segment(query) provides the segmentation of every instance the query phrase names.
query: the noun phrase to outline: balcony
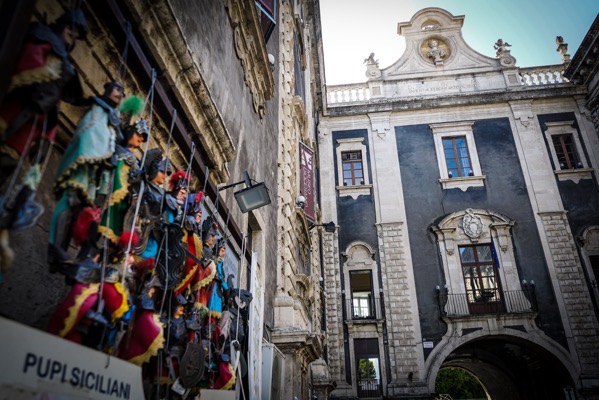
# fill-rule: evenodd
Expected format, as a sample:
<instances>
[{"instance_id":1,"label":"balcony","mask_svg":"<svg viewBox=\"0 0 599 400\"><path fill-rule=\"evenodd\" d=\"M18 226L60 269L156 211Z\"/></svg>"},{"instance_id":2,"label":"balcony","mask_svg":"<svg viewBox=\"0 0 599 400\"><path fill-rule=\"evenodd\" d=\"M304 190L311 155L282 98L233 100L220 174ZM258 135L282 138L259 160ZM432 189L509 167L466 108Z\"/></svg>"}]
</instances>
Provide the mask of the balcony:
<instances>
[{"instance_id":1,"label":"balcony","mask_svg":"<svg viewBox=\"0 0 599 400\"><path fill-rule=\"evenodd\" d=\"M489 290L470 291L467 293L444 293L438 289L437 294L437 300L441 315L449 318L456 317L463 317L494 314L499 315L520 314L535 313L537 310L537 302L534 287L527 290L517 290L511 291Z\"/></svg>"},{"instance_id":2,"label":"balcony","mask_svg":"<svg viewBox=\"0 0 599 400\"><path fill-rule=\"evenodd\" d=\"M382 319L380 298L376 297L359 297L361 298L347 299L345 301L345 307L347 318L348 320L359 321L364 321Z\"/></svg>"}]
</instances>

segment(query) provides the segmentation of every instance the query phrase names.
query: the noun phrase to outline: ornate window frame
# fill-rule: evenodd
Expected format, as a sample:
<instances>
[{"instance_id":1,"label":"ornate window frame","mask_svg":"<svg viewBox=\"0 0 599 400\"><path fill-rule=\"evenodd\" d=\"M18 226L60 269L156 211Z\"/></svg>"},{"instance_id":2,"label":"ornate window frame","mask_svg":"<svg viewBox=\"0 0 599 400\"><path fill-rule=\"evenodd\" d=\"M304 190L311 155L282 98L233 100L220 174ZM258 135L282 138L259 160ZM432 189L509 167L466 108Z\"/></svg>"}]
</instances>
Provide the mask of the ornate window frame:
<instances>
[{"instance_id":1,"label":"ornate window frame","mask_svg":"<svg viewBox=\"0 0 599 400\"><path fill-rule=\"evenodd\" d=\"M434 124L429 125L433 132L436 153L440 176L439 181L444 189L460 188L462 191L466 191L469 187L477 187L484 186L485 177L482 173L473 134L472 127L475 121L463 121L459 122L454 122ZM449 178L444 152L443 143L443 139L449 137L454 137L457 136L465 136L474 175L475 176L457 177Z\"/></svg>"},{"instance_id":2,"label":"ornate window frame","mask_svg":"<svg viewBox=\"0 0 599 400\"><path fill-rule=\"evenodd\" d=\"M521 282L517 269L512 240L511 229L515 222L509 218L493 211L477 209L467 209L450 214L432 228L438 240L439 251L442 259L447 291L451 293L466 293L462 272L462 267L458 247L468 245L489 243L493 242L499 263L498 273L503 291L522 290ZM506 304L509 312L511 304Z\"/></svg>"},{"instance_id":3,"label":"ornate window frame","mask_svg":"<svg viewBox=\"0 0 599 400\"><path fill-rule=\"evenodd\" d=\"M341 196L351 196L355 199L360 195L370 195L372 186L369 174L368 155L366 146L363 137L353 138L337 139L336 144L337 174L339 186L335 187ZM360 185L347 186L343 186L343 171L342 152L361 151L362 157L363 172L364 184Z\"/></svg>"},{"instance_id":4,"label":"ornate window frame","mask_svg":"<svg viewBox=\"0 0 599 400\"><path fill-rule=\"evenodd\" d=\"M577 184L581 179L592 179L592 173L593 169L588 166L583 150L577 130L572 126L574 122L573 120L568 121L548 122L544 124L546 129L544 133L552 160L555 167L554 173L560 181L571 180ZM582 166L581 168L571 169L559 169L560 164L553 143L552 136L556 135L571 135L573 139L576 153Z\"/></svg>"}]
</instances>

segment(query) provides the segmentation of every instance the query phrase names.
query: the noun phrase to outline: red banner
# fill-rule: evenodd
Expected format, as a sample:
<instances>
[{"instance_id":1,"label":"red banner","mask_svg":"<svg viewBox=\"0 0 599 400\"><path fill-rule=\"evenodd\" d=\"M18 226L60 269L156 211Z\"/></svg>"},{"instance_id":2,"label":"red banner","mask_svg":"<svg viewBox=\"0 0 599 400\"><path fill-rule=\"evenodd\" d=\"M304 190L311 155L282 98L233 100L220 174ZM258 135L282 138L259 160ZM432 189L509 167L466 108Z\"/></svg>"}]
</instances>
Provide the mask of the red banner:
<instances>
[{"instance_id":1,"label":"red banner","mask_svg":"<svg viewBox=\"0 0 599 400\"><path fill-rule=\"evenodd\" d=\"M314 152L304 144L300 143L300 192L305 197L306 201L304 209L306 216L311 222L315 222L315 201L314 178Z\"/></svg>"}]
</instances>

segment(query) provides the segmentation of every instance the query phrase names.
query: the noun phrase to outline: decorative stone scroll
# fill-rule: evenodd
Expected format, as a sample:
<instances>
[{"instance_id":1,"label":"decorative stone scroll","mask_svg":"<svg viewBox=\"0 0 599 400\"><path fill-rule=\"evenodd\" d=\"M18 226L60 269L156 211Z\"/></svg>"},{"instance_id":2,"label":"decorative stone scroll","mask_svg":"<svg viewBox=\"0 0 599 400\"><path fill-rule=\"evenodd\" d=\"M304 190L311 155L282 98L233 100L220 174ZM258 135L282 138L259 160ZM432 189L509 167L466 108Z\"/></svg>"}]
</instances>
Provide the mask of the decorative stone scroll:
<instances>
[{"instance_id":1,"label":"decorative stone scroll","mask_svg":"<svg viewBox=\"0 0 599 400\"><path fill-rule=\"evenodd\" d=\"M244 73L245 82L250 90L254 109L262 119L265 112L265 102L272 97L274 90L274 79L270 68L265 44L254 1L250 0L228 0L226 8L234 33L234 42L236 53L241 63Z\"/></svg>"}]
</instances>

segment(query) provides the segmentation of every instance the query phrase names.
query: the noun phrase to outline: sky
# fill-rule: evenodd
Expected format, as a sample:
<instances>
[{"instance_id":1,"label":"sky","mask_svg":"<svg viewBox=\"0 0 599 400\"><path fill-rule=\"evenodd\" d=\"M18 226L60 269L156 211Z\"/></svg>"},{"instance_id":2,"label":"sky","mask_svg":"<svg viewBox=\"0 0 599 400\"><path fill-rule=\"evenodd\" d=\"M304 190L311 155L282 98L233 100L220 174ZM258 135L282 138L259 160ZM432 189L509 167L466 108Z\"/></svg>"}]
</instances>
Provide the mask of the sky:
<instances>
[{"instance_id":1,"label":"sky","mask_svg":"<svg viewBox=\"0 0 599 400\"><path fill-rule=\"evenodd\" d=\"M405 39L397 34L398 22L409 22L416 12L427 7L437 7L445 9L455 16L465 15L462 33L467 44L484 56L495 57L494 43L500 38L512 45L509 49L517 61L516 66L527 67L561 64L561 56L556 50L555 36L562 36L568 45L568 52L572 58L599 12L599 0L394 0L320 0L320 4L326 85L366 82L364 61L373 51L381 69L387 68L400 58L405 48Z\"/></svg>"}]
</instances>

